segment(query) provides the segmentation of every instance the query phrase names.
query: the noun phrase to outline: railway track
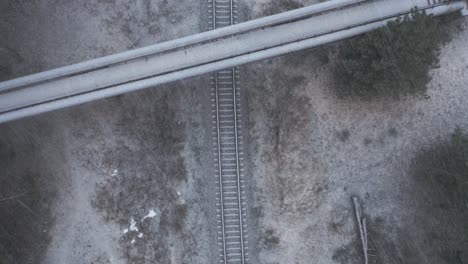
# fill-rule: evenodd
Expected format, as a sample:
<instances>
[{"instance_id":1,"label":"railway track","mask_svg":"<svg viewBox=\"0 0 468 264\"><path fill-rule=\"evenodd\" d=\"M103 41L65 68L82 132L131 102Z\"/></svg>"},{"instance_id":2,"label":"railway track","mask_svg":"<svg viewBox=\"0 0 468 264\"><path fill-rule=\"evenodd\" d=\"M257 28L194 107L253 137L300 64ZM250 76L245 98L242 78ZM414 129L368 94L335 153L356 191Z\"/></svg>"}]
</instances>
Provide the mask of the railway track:
<instances>
[{"instance_id":1,"label":"railway track","mask_svg":"<svg viewBox=\"0 0 468 264\"><path fill-rule=\"evenodd\" d=\"M229 264L233 263L244 264L248 263L248 256L245 196L245 189L243 165L243 152L241 126L239 72L237 68L230 68L213 73L211 77L211 102L212 108L213 142L215 177L217 185L216 194L217 226L218 237L219 263ZM237 0L209 0L210 30L232 25L237 23Z\"/></svg>"}]
</instances>

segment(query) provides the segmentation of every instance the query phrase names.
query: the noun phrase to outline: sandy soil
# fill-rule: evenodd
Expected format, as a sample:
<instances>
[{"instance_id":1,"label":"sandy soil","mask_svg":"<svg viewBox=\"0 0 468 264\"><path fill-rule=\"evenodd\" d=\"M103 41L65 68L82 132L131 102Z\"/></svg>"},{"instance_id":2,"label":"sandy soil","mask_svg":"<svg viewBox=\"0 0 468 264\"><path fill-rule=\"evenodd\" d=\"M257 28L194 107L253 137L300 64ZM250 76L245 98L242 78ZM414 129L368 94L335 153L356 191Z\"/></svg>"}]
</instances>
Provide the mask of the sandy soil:
<instances>
[{"instance_id":1,"label":"sandy soil","mask_svg":"<svg viewBox=\"0 0 468 264\"><path fill-rule=\"evenodd\" d=\"M453 231L448 218L432 219L435 208L424 207L424 199L435 199L412 178L410 172L412 160L420 150L439 140L448 138L456 127L468 130L468 92L466 85L468 81L468 23L465 18L450 24L455 37L442 51L440 69L434 70L429 89L430 99L409 98L398 101L383 101L363 102L337 99L333 91L333 59L337 44L297 53L249 65L243 68L250 118L252 173L255 184L253 213L258 217L259 233L256 240L260 263L363 263L351 199L353 195L360 197L369 226L373 263L465 263L468 258L467 246L462 242L450 248L445 234ZM269 12L276 1L263 1L263 5L253 11L252 18Z\"/></svg>"},{"instance_id":2,"label":"sandy soil","mask_svg":"<svg viewBox=\"0 0 468 264\"><path fill-rule=\"evenodd\" d=\"M0 201L0 236L0 256L15 263L154 263L155 258L160 263L209 263L215 244L211 230L215 217L210 205L214 206L207 190L213 189L208 180L212 166L209 145L204 143L210 138L206 133L210 115L207 77L201 77L119 97L1 125L0 129L1 197L9 197ZM117 0L87 1L42 0L38 1L1 1L0 31L4 37L0 39L1 56L0 79L6 79L158 42L198 32L205 28L202 13L207 10L205 1L155 1L143 0L130 2Z\"/></svg>"}]
</instances>

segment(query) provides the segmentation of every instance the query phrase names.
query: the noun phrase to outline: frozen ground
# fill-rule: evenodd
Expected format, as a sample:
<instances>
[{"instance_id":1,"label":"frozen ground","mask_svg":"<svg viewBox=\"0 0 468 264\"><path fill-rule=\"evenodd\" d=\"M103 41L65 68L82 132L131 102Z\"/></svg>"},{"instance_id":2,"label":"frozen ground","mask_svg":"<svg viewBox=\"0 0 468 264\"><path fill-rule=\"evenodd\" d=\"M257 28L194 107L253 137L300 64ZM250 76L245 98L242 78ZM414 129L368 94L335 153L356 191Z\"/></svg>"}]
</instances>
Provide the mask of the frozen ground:
<instances>
[{"instance_id":1,"label":"frozen ground","mask_svg":"<svg viewBox=\"0 0 468 264\"><path fill-rule=\"evenodd\" d=\"M210 115L207 78L202 77L147 90L65 110L0 125L0 194L0 257L13 259L17 263L156 263L209 263L215 239L209 238L215 217L205 204L215 205L209 196L212 162L208 160L205 128L211 125L205 121ZM1 1L0 32L1 79L6 79L158 42L197 32L206 27L202 19L207 9L200 1L121 1L117 0L85 1L40 0L36 1Z\"/></svg>"},{"instance_id":2,"label":"frozen ground","mask_svg":"<svg viewBox=\"0 0 468 264\"><path fill-rule=\"evenodd\" d=\"M457 126L468 130L468 89L468 26L466 19L453 24L454 38L441 53L441 68L434 71L434 78L430 85L430 99L408 99L397 102L358 102L338 99L333 95L331 70L336 45L298 53L241 67L247 129L251 150L246 156L252 158L247 173L253 180L250 216L257 224L250 226L260 263L361 263L357 233L351 207L351 195L359 195L368 218L375 263L447 263L447 258L457 253L433 250L444 243L444 232L453 232L449 225L431 220L431 208L423 207L428 196L408 174L412 159L417 151L441 138L446 138ZM216 252L214 203L209 129L211 125L207 75L161 87L1 125L0 136L0 255L17 259L17 263L155 263L212 263ZM74 1L49 0L21 1L6 0L0 3L0 80L59 66L197 32L206 28L206 1L124 0ZM319 1L240 0L241 20L259 17L314 3ZM462 250L460 258L467 256Z\"/></svg>"},{"instance_id":3,"label":"frozen ground","mask_svg":"<svg viewBox=\"0 0 468 264\"><path fill-rule=\"evenodd\" d=\"M372 252L372 263L463 263L468 260L467 243L452 238L454 233L463 238L463 233L448 217L434 218L437 209L428 206L435 197L410 175L411 161L419 150L439 140L448 138L456 127L468 130L468 45L468 19L460 19L450 24L455 37L442 51L440 69L434 70L429 89L430 99L409 98L401 101L383 101L363 102L337 99L333 92L332 65L337 45L306 51L245 66L243 78L250 117L252 173L255 184L253 212L257 218L260 231L256 239L260 263L362 263L359 238L350 197L356 194L361 199L368 222ZM262 1L251 16L256 17L286 5L273 1Z\"/></svg>"}]
</instances>

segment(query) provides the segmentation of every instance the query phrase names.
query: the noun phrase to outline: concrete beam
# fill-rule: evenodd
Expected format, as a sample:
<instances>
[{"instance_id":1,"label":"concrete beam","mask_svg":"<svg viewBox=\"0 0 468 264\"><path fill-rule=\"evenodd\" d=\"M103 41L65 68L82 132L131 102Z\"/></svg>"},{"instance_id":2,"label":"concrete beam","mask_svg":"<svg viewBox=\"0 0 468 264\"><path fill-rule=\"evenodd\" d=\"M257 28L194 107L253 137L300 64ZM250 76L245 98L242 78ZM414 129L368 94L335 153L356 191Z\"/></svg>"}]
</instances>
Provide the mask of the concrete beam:
<instances>
[{"instance_id":1,"label":"concrete beam","mask_svg":"<svg viewBox=\"0 0 468 264\"><path fill-rule=\"evenodd\" d=\"M439 15L464 9L466 4L461 1L430 3L426 0L384 1L334 0L328 2L216 30L136 50L13 80L0 83L0 123L32 115L80 104L129 92L222 69L332 42L364 33L385 25L388 21L409 13L416 6L430 14Z\"/></svg>"}]
</instances>

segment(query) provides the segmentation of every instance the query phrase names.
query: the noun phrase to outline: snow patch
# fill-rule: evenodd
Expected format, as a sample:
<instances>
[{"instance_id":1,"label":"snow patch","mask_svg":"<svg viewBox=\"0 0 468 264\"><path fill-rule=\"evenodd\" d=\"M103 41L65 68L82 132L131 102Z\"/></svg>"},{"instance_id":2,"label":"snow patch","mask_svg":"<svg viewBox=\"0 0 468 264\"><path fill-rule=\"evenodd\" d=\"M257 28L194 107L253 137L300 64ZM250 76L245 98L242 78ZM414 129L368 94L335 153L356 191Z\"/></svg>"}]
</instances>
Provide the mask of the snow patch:
<instances>
[{"instance_id":1,"label":"snow patch","mask_svg":"<svg viewBox=\"0 0 468 264\"><path fill-rule=\"evenodd\" d=\"M131 219L129 230L132 231L138 232L139 230L137 226L136 227L136 223L133 217Z\"/></svg>"},{"instance_id":2,"label":"snow patch","mask_svg":"<svg viewBox=\"0 0 468 264\"><path fill-rule=\"evenodd\" d=\"M156 213L152 208L147 215L143 217L141 221L143 221L147 218L153 218L157 215Z\"/></svg>"}]
</instances>

